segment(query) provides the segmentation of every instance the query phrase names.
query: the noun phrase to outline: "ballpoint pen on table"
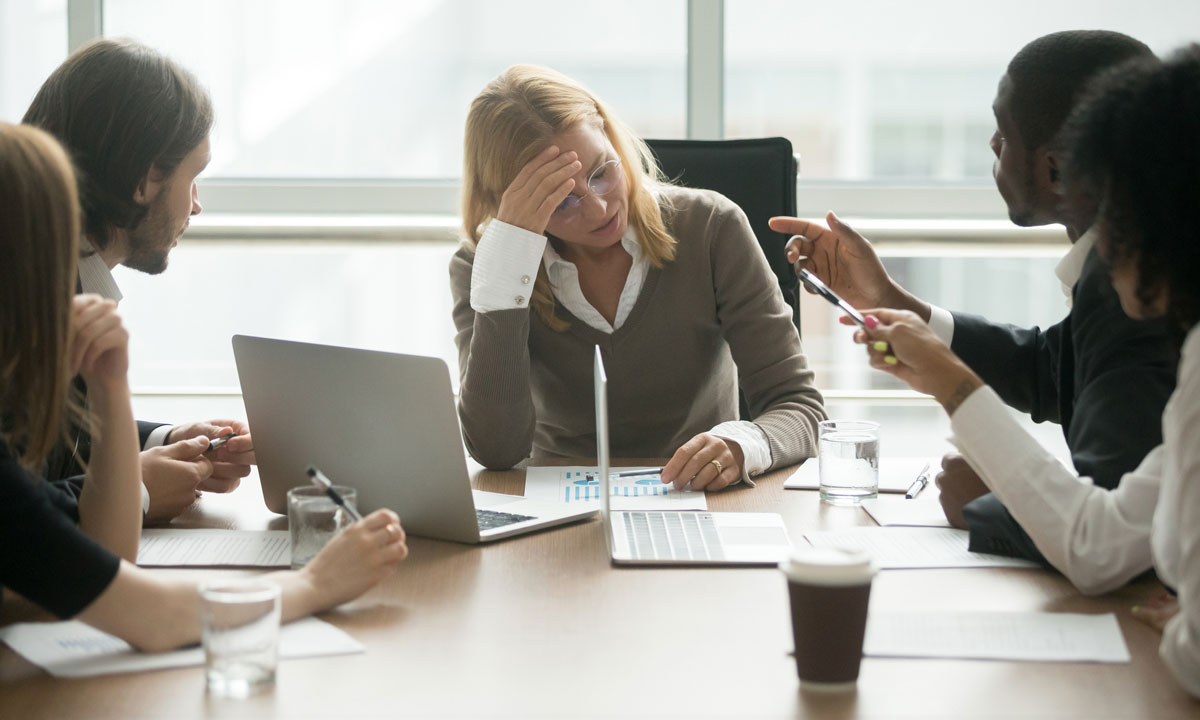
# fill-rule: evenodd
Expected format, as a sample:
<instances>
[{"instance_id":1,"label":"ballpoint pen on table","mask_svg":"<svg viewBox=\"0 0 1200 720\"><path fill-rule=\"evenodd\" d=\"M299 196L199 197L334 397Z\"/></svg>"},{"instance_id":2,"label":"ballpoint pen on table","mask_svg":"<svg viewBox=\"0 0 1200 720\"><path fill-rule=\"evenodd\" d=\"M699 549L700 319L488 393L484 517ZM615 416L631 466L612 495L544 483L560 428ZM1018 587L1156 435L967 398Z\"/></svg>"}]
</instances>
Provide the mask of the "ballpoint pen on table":
<instances>
[{"instance_id":1,"label":"ballpoint pen on table","mask_svg":"<svg viewBox=\"0 0 1200 720\"><path fill-rule=\"evenodd\" d=\"M924 490L928 483L930 471L931 462L926 462L915 480L906 491L905 496L906 499L913 499Z\"/></svg>"},{"instance_id":2,"label":"ballpoint pen on table","mask_svg":"<svg viewBox=\"0 0 1200 720\"><path fill-rule=\"evenodd\" d=\"M306 473L315 485L323 490L333 502L342 508L356 522L363 519L360 513L353 507L346 504L344 500L334 487L331 481L318 469L313 465L310 464L306 469Z\"/></svg>"},{"instance_id":3,"label":"ballpoint pen on table","mask_svg":"<svg viewBox=\"0 0 1200 720\"><path fill-rule=\"evenodd\" d=\"M613 478L634 477L661 474L663 467L656 467L654 468L648 468L618 472L610 472L609 477ZM590 481L598 480L595 473L588 472L585 477Z\"/></svg>"}]
</instances>

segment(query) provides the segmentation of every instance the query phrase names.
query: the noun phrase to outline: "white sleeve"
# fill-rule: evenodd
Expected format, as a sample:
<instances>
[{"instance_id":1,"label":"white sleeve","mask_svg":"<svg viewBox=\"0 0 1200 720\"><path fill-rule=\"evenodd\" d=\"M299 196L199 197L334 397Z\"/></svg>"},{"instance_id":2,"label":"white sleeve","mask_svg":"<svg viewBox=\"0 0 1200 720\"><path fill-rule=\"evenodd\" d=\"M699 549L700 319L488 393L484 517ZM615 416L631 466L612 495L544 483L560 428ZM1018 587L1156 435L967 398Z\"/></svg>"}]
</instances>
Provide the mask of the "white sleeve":
<instances>
[{"instance_id":1,"label":"white sleeve","mask_svg":"<svg viewBox=\"0 0 1200 720\"><path fill-rule=\"evenodd\" d=\"M771 459L769 443L764 431L756 423L745 421L728 421L719 424L709 431L712 435L737 442L744 453L744 465L741 481L754 488L755 484L750 476L760 474L770 467Z\"/></svg>"},{"instance_id":2,"label":"white sleeve","mask_svg":"<svg viewBox=\"0 0 1200 720\"><path fill-rule=\"evenodd\" d=\"M1026 531L1050 563L1086 594L1097 594L1119 587L1152 566L1150 527L1158 497L1162 471L1162 445L1152 450L1138 468L1124 476L1115 491L1094 486L1089 478L1080 478L1024 431L992 388L985 386L973 392L951 417L954 440L966 459Z\"/></svg>"},{"instance_id":3,"label":"white sleeve","mask_svg":"<svg viewBox=\"0 0 1200 720\"><path fill-rule=\"evenodd\" d=\"M1200 452L1194 442L1192 447L1184 450L1192 459L1188 466L1176 468L1188 474L1181 474L1181 492L1177 499L1180 511L1176 542L1181 544L1179 566L1175 568L1174 588L1177 592L1180 610L1165 626L1159 650L1160 656L1179 682L1191 695L1200 697L1200 481L1200 464L1196 460Z\"/></svg>"},{"instance_id":4,"label":"white sleeve","mask_svg":"<svg viewBox=\"0 0 1200 720\"><path fill-rule=\"evenodd\" d=\"M1189 339L1181 362L1178 385L1164 415L1164 441L1169 451L1163 463L1170 474L1170 481L1164 481L1163 496L1155 518L1162 525L1156 525L1156 560L1161 578L1177 591L1180 612L1165 625L1159 650L1160 656L1182 686L1192 695L1200 698L1200 363L1195 355L1200 347Z\"/></svg>"},{"instance_id":5,"label":"white sleeve","mask_svg":"<svg viewBox=\"0 0 1200 720\"><path fill-rule=\"evenodd\" d=\"M174 429L173 425L168 424L158 426L148 434L147 439L142 449L144 450L165 445L169 432Z\"/></svg>"},{"instance_id":6,"label":"white sleeve","mask_svg":"<svg viewBox=\"0 0 1200 720\"><path fill-rule=\"evenodd\" d=\"M528 306L547 239L542 235L493 219L488 225L477 246L472 269L470 303L473 310L479 313L524 307Z\"/></svg>"},{"instance_id":7,"label":"white sleeve","mask_svg":"<svg viewBox=\"0 0 1200 720\"><path fill-rule=\"evenodd\" d=\"M953 315L947 310L931 304L930 307L931 313L928 325L935 335L948 347L951 345L954 331L954 322Z\"/></svg>"}]
</instances>

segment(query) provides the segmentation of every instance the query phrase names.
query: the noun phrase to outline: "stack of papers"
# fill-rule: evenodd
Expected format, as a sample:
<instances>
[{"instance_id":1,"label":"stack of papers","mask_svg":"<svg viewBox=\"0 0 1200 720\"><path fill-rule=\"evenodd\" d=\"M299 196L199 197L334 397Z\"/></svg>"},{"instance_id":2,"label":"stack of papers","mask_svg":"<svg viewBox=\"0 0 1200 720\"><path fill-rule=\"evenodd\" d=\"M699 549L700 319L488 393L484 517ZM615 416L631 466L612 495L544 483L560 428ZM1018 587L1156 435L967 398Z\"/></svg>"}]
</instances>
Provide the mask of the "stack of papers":
<instances>
[{"instance_id":1,"label":"stack of papers","mask_svg":"<svg viewBox=\"0 0 1200 720\"><path fill-rule=\"evenodd\" d=\"M861 504L864 510L881 526L951 527L939 502L939 494L936 488L929 488L915 498L911 499L896 495L882 496L876 498L863 500Z\"/></svg>"},{"instance_id":2,"label":"stack of papers","mask_svg":"<svg viewBox=\"0 0 1200 720\"><path fill-rule=\"evenodd\" d=\"M879 479L879 493L905 493L920 473L925 464L929 462L930 472L930 489L933 485L933 477L941 470L941 459L936 457L901 457L885 456L880 458ZM784 489L813 490L819 489L819 458L809 458L784 482Z\"/></svg>"},{"instance_id":3,"label":"stack of papers","mask_svg":"<svg viewBox=\"0 0 1200 720\"><path fill-rule=\"evenodd\" d=\"M879 657L977 659L1020 661L1130 663L1130 655L1115 617L1112 613L1101 615L1029 612L1022 613L984 612L905 612L901 613L873 613L869 614L863 655Z\"/></svg>"},{"instance_id":4,"label":"stack of papers","mask_svg":"<svg viewBox=\"0 0 1200 720\"><path fill-rule=\"evenodd\" d=\"M288 531L242 531L211 529L149 529L142 532L138 550L137 565L153 567L290 567L290 539Z\"/></svg>"},{"instance_id":5,"label":"stack of papers","mask_svg":"<svg viewBox=\"0 0 1200 720\"><path fill-rule=\"evenodd\" d=\"M163 653L143 653L135 651L125 642L78 621L45 623L19 623L0 629L0 639L26 659L56 677L80 677L204 665L204 650L199 646ZM364 646L341 630L321 620L311 617L282 626L279 641L279 658L284 659L359 653L364 652Z\"/></svg>"}]
</instances>

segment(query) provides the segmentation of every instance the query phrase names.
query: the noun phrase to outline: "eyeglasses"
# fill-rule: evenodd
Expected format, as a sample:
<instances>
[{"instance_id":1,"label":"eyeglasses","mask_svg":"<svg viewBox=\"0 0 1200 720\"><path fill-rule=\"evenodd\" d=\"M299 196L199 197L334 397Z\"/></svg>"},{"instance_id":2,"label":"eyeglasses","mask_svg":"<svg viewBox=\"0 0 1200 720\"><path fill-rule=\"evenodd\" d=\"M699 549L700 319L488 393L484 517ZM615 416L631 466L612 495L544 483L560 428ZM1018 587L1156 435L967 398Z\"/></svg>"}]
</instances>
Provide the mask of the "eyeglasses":
<instances>
[{"instance_id":1,"label":"eyeglasses","mask_svg":"<svg viewBox=\"0 0 1200 720\"><path fill-rule=\"evenodd\" d=\"M569 194L554 210L553 217L565 221L571 221L579 215L578 211L584 198L588 195L605 196L611 193L622 183L623 177L620 161L615 159L603 163L592 172L587 181L587 192L581 195Z\"/></svg>"}]
</instances>

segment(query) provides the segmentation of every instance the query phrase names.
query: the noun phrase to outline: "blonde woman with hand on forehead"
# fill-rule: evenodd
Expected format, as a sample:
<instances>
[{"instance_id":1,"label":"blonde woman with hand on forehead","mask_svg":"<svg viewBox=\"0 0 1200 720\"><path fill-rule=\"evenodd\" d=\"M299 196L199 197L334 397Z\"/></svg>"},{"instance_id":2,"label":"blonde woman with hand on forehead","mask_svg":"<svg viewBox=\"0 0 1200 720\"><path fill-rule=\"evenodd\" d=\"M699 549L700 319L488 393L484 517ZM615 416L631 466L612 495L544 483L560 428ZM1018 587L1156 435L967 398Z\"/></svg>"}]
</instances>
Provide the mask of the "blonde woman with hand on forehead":
<instances>
[{"instance_id":1,"label":"blonde woman with hand on forehead","mask_svg":"<svg viewBox=\"0 0 1200 720\"><path fill-rule=\"evenodd\" d=\"M547 68L518 64L491 81L471 104L465 135L463 206L466 240L450 264L461 378L460 412L467 448L474 458L489 468L509 468L527 457L591 457L595 451L591 356L596 344L602 349L608 374L612 452L619 457L669 457L662 481L709 492L815 455L816 424L827 416L786 305L743 211L715 192L674 187L664 182L648 148L597 98L575 81ZM744 391L752 418L738 421L738 383Z\"/></svg>"}]
</instances>

